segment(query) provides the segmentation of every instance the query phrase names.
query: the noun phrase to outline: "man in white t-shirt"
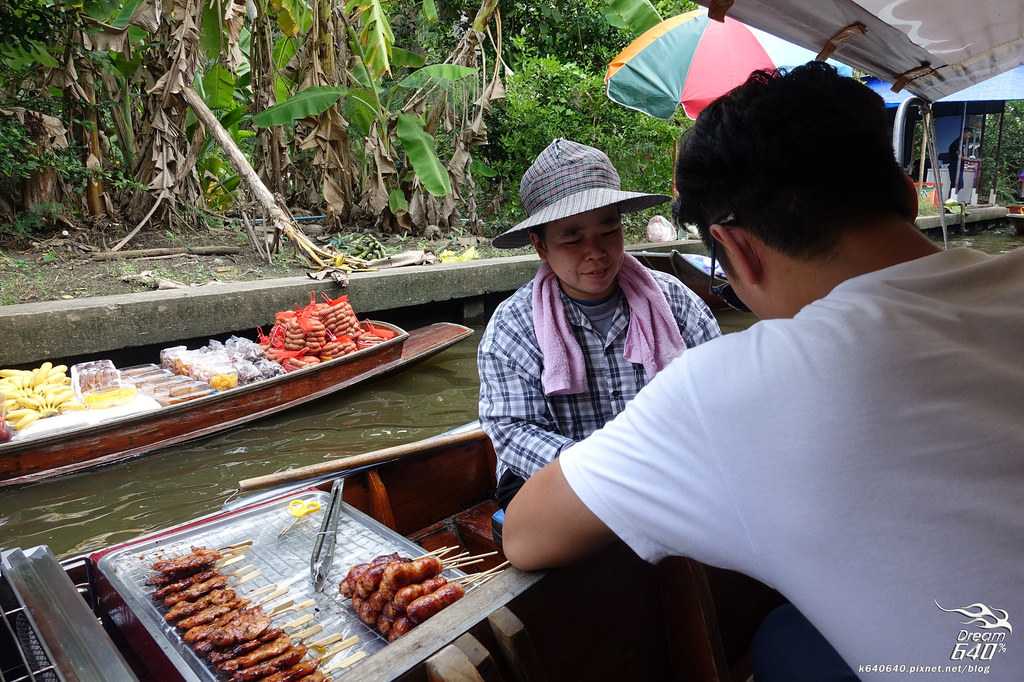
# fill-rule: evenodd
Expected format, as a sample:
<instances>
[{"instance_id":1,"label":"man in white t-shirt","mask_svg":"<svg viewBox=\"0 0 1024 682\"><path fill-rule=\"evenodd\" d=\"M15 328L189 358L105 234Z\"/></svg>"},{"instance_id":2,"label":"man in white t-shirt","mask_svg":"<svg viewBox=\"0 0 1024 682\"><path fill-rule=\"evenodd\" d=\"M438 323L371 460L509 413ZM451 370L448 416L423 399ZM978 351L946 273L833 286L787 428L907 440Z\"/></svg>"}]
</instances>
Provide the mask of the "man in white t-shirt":
<instances>
[{"instance_id":1,"label":"man in white t-shirt","mask_svg":"<svg viewBox=\"0 0 1024 682\"><path fill-rule=\"evenodd\" d=\"M920 672L928 679L1024 680L1024 248L997 257L964 248L941 252L915 227L916 194L892 156L882 101L867 88L818 62L785 74L761 73L705 110L681 144L676 170L678 219L695 223L709 247L716 249L738 295L763 321L690 350L664 369L612 422L533 476L508 507L504 529L504 553L519 568L534 569L573 562L619 537L649 562L677 554L749 574L781 591L793 604L767 621L753 648L756 681L892 680ZM835 661L812 642L823 635Z\"/></svg>"}]
</instances>

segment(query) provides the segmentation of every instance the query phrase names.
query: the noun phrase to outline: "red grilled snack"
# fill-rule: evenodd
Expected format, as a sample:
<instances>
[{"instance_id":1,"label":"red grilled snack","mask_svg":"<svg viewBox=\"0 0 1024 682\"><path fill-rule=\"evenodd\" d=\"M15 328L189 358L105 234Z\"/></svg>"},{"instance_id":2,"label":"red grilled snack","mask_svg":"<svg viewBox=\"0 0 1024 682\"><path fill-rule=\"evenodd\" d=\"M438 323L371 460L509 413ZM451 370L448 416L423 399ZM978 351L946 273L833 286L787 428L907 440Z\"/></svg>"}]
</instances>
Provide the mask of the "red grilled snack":
<instances>
[{"instance_id":1,"label":"red grilled snack","mask_svg":"<svg viewBox=\"0 0 1024 682\"><path fill-rule=\"evenodd\" d=\"M192 575L172 583L166 585L155 591L154 598L159 599L163 599L172 594L180 591L192 585L204 582L220 574L215 570L207 570Z\"/></svg>"},{"instance_id":2,"label":"red grilled snack","mask_svg":"<svg viewBox=\"0 0 1024 682\"><path fill-rule=\"evenodd\" d=\"M407 563L399 563L395 562L388 564L380 581L382 588L393 594L403 587L416 583L421 583L440 574L443 568L441 561L436 556L426 556Z\"/></svg>"},{"instance_id":3,"label":"red grilled snack","mask_svg":"<svg viewBox=\"0 0 1024 682\"><path fill-rule=\"evenodd\" d=\"M257 665L262 662L276 657L284 653L292 646L291 641L287 636L281 636L276 639L257 648L249 653L224 662L219 666L220 670L230 673Z\"/></svg>"},{"instance_id":4,"label":"red grilled snack","mask_svg":"<svg viewBox=\"0 0 1024 682\"><path fill-rule=\"evenodd\" d=\"M406 610L408 618L415 623L421 623L434 615L442 609L464 597L465 591L459 583L448 583L432 593L422 596L410 603Z\"/></svg>"},{"instance_id":5,"label":"red grilled snack","mask_svg":"<svg viewBox=\"0 0 1024 682\"><path fill-rule=\"evenodd\" d=\"M169 622L175 622L198 613L208 607L221 604L229 603L235 600L237 595L233 590L229 589L213 590L194 602L183 601L176 604L165 614L165 619Z\"/></svg>"},{"instance_id":6,"label":"red grilled snack","mask_svg":"<svg viewBox=\"0 0 1024 682\"><path fill-rule=\"evenodd\" d=\"M392 625L387 636L388 641L391 642L410 631L414 624L406 617L403 616L396 619Z\"/></svg>"},{"instance_id":7,"label":"red grilled snack","mask_svg":"<svg viewBox=\"0 0 1024 682\"><path fill-rule=\"evenodd\" d=\"M213 605L206 608L191 616L180 621L176 626L183 630L189 630L195 627L211 623L229 613L247 605L248 600L240 599L236 599L228 603Z\"/></svg>"},{"instance_id":8,"label":"red grilled snack","mask_svg":"<svg viewBox=\"0 0 1024 682\"><path fill-rule=\"evenodd\" d=\"M314 674L319 664L319 661L303 661L291 668L274 674L264 678L261 682L291 682L303 679Z\"/></svg>"},{"instance_id":9,"label":"red grilled snack","mask_svg":"<svg viewBox=\"0 0 1024 682\"><path fill-rule=\"evenodd\" d=\"M363 563L352 566L346 576L339 585L339 590L342 596L347 597L351 597L354 593L354 586L362 572L369 567L370 563Z\"/></svg>"},{"instance_id":10,"label":"red grilled snack","mask_svg":"<svg viewBox=\"0 0 1024 682\"><path fill-rule=\"evenodd\" d=\"M215 647L226 647L258 637L269 628L271 618L258 608L241 611L236 619L215 630L209 637Z\"/></svg>"},{"instance_id":11,"label":"red grilled snack","mask_svg":"<svg viewBox=\"0 0 1024 682\"><path fill-rule=\"evenodd\" d=\"M377 620L375 625L378 632L385 637L389 634L390 629L394 622L395 616L393 609L391 609L386 612L382 611Z\"/></svg>"},{"instance_id":12,"label":"red grilled snack","mask_svg":"<svg viewBox=\"0 0 1024 682\"><path fill-rule=\"evenodd\" d=\"M219 650L215 649L211 643L205 641L194 647L197 653L206 657L214 664L221 664L253 651L285 634L283 630L278 628L269 628L257 638Z\"/></svg>"},{"instance_id":13,"label":"red grilled snack","mask_svg":"<svg viewBox=\"0 0 1024 682\"><path fill-rule=\"evenodd\" d=\"M227 577L218 575L203 582L191 585L185 589L181 590L170 595L164 599L164 604L169 607L183 601L195 601L204 595L217 589L221 589L227 585Z\"/></svg>"},{"instance_id":14,"label":"red grilled snack","mask_svg":"<svg viewBox=\"0 0 1024 682\"><path fill-rule=\"evenodd\" d=\"M447 579L443 576L439 575L417 584L409 585L400 589L394 597L391 603L396 611L400 613L404 613L409 605L418 598L432 593L447 583Z\"/></svg>"},{"instance_id":15,"label":"red grilled snack","mask_svg":"<svg viewBox=\"0 0 1024 682\"><path fill-rule=\"evenodd\" d=\"M193 547L190 553L175 558L156 561L151 567L154 571L167 574L188 574L212 565L222 558L222 553L216 550Z\"/></svg>"},{"instance_id":16,"label":"red grilled snack","mask_svg":"<svg viewBox=\"0 0 1024 682\"><path fill-rule=\"evenodd\" d=\"M254 682L277 672L286 670L299 663L308 651L305 646L299 645L286 648L284 652L275 657L253 666L237 672L232 677L232 682Z\"/></svg>"},{"instance_id":17,"label":"red grilled snack","mask_svg":"<svg viewBox=\"0 0 1024 682\"><path fill-rule=\"evenodd\" d=\"M382 578L389 566L396 564L405 564L410 563L409 559L399 557L395 559L388 557L378 557L381 561L376 561L363 570L354 584L354 593L364 598L369 598L380 586L382 582Z\"/></svg>"},{"instance_id":18,"label":"red grilled snack","mask_svg":"<svg viewBox=\"0 0 1024 682\"><path fill-rule=\"evenodd\" d=\"M310 675L301 678L298 682L324 682L325 678L322 672L317 671Z\"/></svg>"},{"instance_id":19,"label":"red grilled snack","mask_svg":"<svg viewBox=\"0 0 1024 682\"><path fill-rule=\"evenodd\" d=\"M198 644L207 644L209 637L217 628L228 624L236 618L238 614L235 610L222 616L214 622L194 627L186 631L182 636L183 640L191 645L198 651L200 650ZM209 642L207 651L211 650L216 647Z\"/></svg>"},{"instance_id":20,"label":"red grilled snack","mask_svg":"<svg viewBox=\"0 0 1024 682\"><path fill-rule=\"evenodd\" d=\"M339 586L340 593L346 597L350 597L354 594L358 580L365 571L373 565L386 564L391 561L406 560L396 553L388 555L381 555L375 558L370 562L353 566Z\"/></svg>"},{"instance_id":21,"label":"red grilled snack","mask_svg":"<svg viewBox=\"0 0 1024 682\"><path fill-rule=\"evenodd\" d=\"M375 626L380 611L374 608L369 604L369 600L365 600L357 596L353 596L353 607L360 620L371 627Z\"/></svg>"}]
</instances>

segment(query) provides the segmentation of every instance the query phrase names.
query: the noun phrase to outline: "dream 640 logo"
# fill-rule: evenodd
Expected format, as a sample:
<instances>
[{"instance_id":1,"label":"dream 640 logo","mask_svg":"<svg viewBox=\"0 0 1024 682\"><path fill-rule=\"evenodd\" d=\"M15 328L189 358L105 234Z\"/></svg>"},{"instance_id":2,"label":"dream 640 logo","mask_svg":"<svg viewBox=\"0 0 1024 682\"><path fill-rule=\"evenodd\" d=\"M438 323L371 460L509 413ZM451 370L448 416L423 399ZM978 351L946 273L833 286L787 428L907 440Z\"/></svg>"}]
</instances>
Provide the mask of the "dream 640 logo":
<instances>
[{"instance_id":1,"label":"dream 640 logo","mask_svg":"<svg viewBox=\"0 0 1024 682\"><path fill-rule=\"evenodd\" d=\"M975 661L991 661L996 654L1005 652L1007 648L1006 640L1013 630L1006 610L995 608L991 608L981 603L976 603L963 607L946 609L935 600L935 605L944 612L958 614L969 619L961 622L963 625L974 626L974 630L962 629L958 631L950 656L953 661L968 659Z\"/></svg>"}]
</instances>

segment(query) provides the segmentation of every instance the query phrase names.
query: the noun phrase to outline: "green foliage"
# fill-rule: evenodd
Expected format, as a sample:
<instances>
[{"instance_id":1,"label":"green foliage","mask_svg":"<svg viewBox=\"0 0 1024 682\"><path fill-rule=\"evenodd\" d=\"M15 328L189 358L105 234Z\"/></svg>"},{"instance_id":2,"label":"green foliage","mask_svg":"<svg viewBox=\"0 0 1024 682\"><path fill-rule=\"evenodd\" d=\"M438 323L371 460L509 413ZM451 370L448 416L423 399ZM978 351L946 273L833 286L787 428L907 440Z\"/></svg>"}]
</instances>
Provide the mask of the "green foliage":
<instances>
[{"instance_id":1,"label":"green foliage","mask_svg":"<svg viewBox=\"0 0 1024 682\"><path fill-rule=\"evenodd\" d=\"M445 167L437 157L433 137L425 131L422 123L418 117L410 114L398 114L397 136L416 174L428 192L436 196L444 196L452 192L451 180Z\"/></svg>"},{"instance_id":2,"label":"green foliage","mask_svg":"<svg viewBox=\"0 0 1024 682\"><path fill-rule=\"evenodd\" d=\"M398 83L399 87L410 89L418 89L432 82L445 85L459 81L477 73L477 69L453 64L431 64L415 71Z\"/></svg>"},{"instance_id":3,"label":"green foliage","mask_svg":"<svg viewBox=\"0 0 1024 682\"><path fill-rule=\"evenodd\" d=\"M360 45L362 46L362 56L366 66L374 77L379 79L382 75L391 71L391 53L395 40L387 13L382 4L381 0L349 0L348 7L355 12L359 20L360 28L358 33Z\"/></svg>"},{"instance_id":4,"label":"green foliage","mask_svg":"<svg viewBox=\"0 0 1024 682\"><path fill-rule=\"evenodd\" d=\"M663 18L648 0L606 0L603 10L604 15L609 24L618 28L624 29L636 36L641 34L661 22Z\"/></svg>"},{"instance_id":5,"label":"green foliage","mask_svg":"<svg viewBox=\"0 0 1024 682\"><path fill-rule=\"evenodd\" d=\"M205 74L202 81L204 99L211 109L228 109L233 107L235 103L234 95L236 82L235 76L223 66L215 63Z\"/></svg>"},{"instance_id":6,"label":"green foliage","mask_svg":"<svg viewBox=\"0 0 1024 682\"><path fill-rule=\"evenodd\" d=\"M603 78L572 63L563 63L552 57L527 59L509 81L507 98L504 108L496 113L491 124L497 146L491 148L491 164L509 189L517 188L519 179L533 160L554 138L563 137L593 146L606 152L620 173L623 188L627 190L668 193L671 186L673 149L678 136L691 123L680 114L669 123L624 108L606 99Z\"/></svg>"},{"instance_id":7,"label":"green foliage","mask_svg":"<svg viewBox=\"0 0 1024 682\"><path fill-rule=\"evenodd\" d=\"M996 197L998 203L1022 203L1018 196L1018 173L1024 169L1024 101L1006 102L1003 127L1002 146L998 169L995 165L995 154L998 137L999 115L992 115L988 118L982 158L984 188L979 189L980 200L987 200L989 190L992 186L993 172L996 172Z\"/></svg>"},{"instance_id":8,"label":"green foliage","mask_svg":"<svg viewBox=\"0 0 1024 682\"><path fill-rule=\"evenodd\" d=\"M335 104L348 90L342 86L328 87L324 86L307 88L286 100L268 108L253 117L253 123L258 127L266 127L289 124L294 121L312 116L316 116Z\"/></svg>"},{"instance_id":9,"label":"green foliage","mask_svg":"<svg viewBox=\"0 0 1024 682\"><path fill-rule=\"evenodd\" d=\"M64 207L59 203L39 203L27 211L20 212L14 222L7 224L0 223L0 238L28 238L37 233L43 232L51 226L56 218L63 213Z\"/></svg>"},{"instance_id":10,"label":"green foliage","mask_svg":"<svg viewBox=\"0 0 1024 682\"><path fill-rule=\"evenodd\" d=\"M3 0L0 4L0 46L7 48L21 47L27 49L33 44L46 44L57 41L62 34L67 21L67 8L50 0Z\"/></svg>"}]
</instances>

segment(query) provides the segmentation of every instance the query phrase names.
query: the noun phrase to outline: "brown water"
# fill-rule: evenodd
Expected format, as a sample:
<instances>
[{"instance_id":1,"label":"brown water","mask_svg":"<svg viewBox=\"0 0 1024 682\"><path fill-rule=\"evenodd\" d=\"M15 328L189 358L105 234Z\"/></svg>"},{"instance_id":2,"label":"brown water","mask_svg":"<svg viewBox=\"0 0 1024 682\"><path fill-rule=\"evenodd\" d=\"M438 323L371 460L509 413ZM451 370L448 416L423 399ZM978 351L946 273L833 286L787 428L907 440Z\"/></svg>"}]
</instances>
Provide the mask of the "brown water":
<instances>
[{"instance_id":1,"label":"brown water","mask_svg":"<svg viewBox=\"0 0 1024 682\"><path fill-rule=\"evenodd\" d=\"M430 360L391 377L371 383L208 440L174 448L135 461L0 494L0 547L48 544L59 555L79 554L218 510L242 479L428 437L476 419L478 389L475 354L479 338L479 333ZM1010 228L951 238L951 246L966 246L998 254L1024 245L1024 238L1016 237ZM720 320L723 331L743 330L754 318L727 312Z\"/></svg>"}]
</instances>

